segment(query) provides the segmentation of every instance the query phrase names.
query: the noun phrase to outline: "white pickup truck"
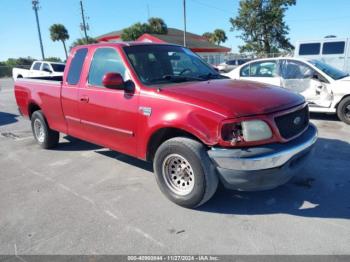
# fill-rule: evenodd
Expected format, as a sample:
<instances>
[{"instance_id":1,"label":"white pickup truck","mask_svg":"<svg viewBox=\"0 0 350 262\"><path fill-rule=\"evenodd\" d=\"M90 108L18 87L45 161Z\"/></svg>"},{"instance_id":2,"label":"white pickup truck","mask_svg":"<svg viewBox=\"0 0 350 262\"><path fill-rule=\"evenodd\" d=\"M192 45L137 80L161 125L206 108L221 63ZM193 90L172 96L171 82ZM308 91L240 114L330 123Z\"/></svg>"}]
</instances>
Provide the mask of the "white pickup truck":
<instances>
[{"instance_id":1,"label":"white pickup truck","mask_svg":"<svg viewBox=\"0 0 350 262\"><path fill-rule=\"evenodd\" d=\"M28 69L18 68L13 68L12 73L13 79L16 80L17 78L44 77L50 77L63 76L65 65L64 63L53 62L43 61L34 61L31 66L29 70Z\"/></svg>"}]
</instances>

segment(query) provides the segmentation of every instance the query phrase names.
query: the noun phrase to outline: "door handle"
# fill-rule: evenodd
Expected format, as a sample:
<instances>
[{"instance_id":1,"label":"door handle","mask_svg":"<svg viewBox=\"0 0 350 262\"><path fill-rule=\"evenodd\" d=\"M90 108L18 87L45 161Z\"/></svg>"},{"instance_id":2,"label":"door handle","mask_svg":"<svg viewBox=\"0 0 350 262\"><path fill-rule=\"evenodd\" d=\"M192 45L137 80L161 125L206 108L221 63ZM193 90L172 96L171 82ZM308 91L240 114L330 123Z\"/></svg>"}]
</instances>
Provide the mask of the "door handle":
<instances>
[{"instance_id":1,"label":"door handle","mask_svg":"<svg viewBox=\"0 0 350 262\"><path fill-rule=\"evenodd\" d=\"M82 102L88 103L89 101L89 97L86 96L82 96L80 99L81 103Z\"/></svg>"}]
</instances>

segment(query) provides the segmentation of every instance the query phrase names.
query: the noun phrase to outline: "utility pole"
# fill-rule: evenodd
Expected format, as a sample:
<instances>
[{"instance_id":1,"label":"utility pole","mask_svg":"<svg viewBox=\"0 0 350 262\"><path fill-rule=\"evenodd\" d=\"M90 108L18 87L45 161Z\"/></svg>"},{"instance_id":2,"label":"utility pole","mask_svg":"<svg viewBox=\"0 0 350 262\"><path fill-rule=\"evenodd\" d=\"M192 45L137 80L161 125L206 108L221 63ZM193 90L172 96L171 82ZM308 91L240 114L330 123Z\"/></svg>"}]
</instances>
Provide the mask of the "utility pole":
<instances>
[{"instance_id":1,"label":"utility pole","mask_svg":"<svg viewBox=\"0 0 350 262\"><path fill-rule=\"evenodd\" d=\"M88 28L88 24L86 24L85 19L84 10L82 0L80 0L81 13L82 19L81 29L84 31L86 42L88 45L88 37L87 32Z\"/></svg>"},{"instance_id":2,"label":"utility pole","mask_svg":"<svg viewBox=\"0 0 350 262\"><path fill-rule=\"evenodd\" d=\"M43 60L45 60L45 58L43 46L41 34L39 21L38 12L39 7L40 9L39 4L39 0L32 0L32 7L35 12L37 27L39 38L40 45L42 57Z\"/></svg>"},{"instance_id":3,"label":"utility pole","mask_svg":"<svg viewBox=\"0 0 350 262\"><path fill-rule=\"evenodd\" d=\"M183 34L184 47L186 47L186 0L183 0L183 11L184 27L184 36Z\"/></svg>"}]
</instances>

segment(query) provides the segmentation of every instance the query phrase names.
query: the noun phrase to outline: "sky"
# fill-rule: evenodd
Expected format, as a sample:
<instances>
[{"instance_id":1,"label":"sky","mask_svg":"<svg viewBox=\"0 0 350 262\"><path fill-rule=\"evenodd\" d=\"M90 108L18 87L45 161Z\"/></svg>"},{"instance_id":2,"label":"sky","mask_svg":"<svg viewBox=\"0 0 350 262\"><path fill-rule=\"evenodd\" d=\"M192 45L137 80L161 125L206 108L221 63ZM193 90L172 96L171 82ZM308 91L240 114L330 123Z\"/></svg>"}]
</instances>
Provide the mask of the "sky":
<instances>
[{"instance_id":1,"label":"sky","mask_svg":"<svg viewBox=\"0 0 350 262\"><path fill-rule=\"evenodd\" d=\"M84 7L90 28L88 35L93 37L126 27L136 22L146 22L149 16L163 18L168 26L183 29L182 0L83 0ZM301 40L319 39L331 34L340 37L350 37L350 0L297 0L296 6L290 7L286 14L286 22L290 29L289 37L292 43ZM1 4L0 11L0 62L9 58L25 57L29 56L40 59L41 55L35 18L34 12L31 5L31 0L0 0ZM238 38L239 32L231 32L229 18L237 15L240 0L186 0L187 6L187 31L199 34L219 28L224 29L229 40L222 45L232 48L232 52L238 52L238 47L243 42ZM79 26L81 21L79 0L40 0L39 16L45 54L46 57L57 57L64 58L64 51L62 43L51 41L48 28L55 23L63 23L68 30L70 38L67 42L68 46L76 39L84 36Z\"/></svg>"}]
</instances>

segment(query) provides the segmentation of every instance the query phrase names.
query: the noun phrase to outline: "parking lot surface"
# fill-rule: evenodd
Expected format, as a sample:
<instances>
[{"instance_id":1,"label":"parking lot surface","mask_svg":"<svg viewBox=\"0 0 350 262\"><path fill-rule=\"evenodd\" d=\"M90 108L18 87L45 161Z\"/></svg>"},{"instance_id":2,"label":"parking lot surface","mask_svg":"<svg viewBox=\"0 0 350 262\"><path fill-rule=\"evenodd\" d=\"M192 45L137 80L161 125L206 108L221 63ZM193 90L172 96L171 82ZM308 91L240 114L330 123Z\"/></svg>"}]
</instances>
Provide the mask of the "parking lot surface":
<instances>
[{"instance_id":1,"label":"parking lot surface","mask_svg":"<svg viewBox=\"0 0 350 262\"><path fill-rule=\"evenodd\" d=\"M350 127L337 120L336 116L312 115L312 121L318 128L320 137L313 156L304 170L287 184L271 191L248 193L219 189L214 198L198 209L192 210L177 206L166 199L158 188L152 172L152 165L116 152L63 135L57 148L50 150L41 150L32 137L29 121L18 115L13 92L13 81L9 79L0 79L0 254L350 254Z\"/></svg>"}]
</instances>

